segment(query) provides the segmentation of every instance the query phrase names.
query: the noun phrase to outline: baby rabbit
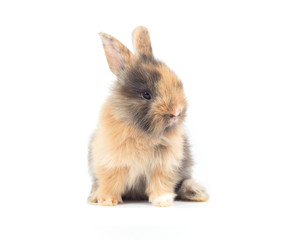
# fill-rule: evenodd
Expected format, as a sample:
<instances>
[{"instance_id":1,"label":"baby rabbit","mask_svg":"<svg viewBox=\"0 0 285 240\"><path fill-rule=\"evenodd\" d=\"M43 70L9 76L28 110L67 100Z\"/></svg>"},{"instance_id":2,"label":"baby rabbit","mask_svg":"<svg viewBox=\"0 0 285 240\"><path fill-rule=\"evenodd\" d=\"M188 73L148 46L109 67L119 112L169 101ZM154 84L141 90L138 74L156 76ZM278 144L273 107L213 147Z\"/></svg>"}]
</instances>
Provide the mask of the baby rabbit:
<instances>
[{"instance_id":1,"label":"baby rabbit","mask_svg":"<svg viewBox=\"0 0 285 240\"><path fill-rule=\"evenodd\" d=\"M154 206L170 206L176 196L180 199L194 201L206 201L208 196L204 188L196 183L191 177L190 171L192 164L188 142L183 127L187 106L182 83L172 71L162 62L154 58L148 31L145 27L140 26L133 31L132 36L135 53L134 54L118 40L111 36L104 33L100 33L110 70L116 75L117 79L113 86L111 94L103 106L98 127L94 134L90 143L89 160L89 168L93 181L92 190L88 202L97 202L101 205L108 206L114 206L125 199L144 200L148 199Z\"/></svg>"}]
</instances>

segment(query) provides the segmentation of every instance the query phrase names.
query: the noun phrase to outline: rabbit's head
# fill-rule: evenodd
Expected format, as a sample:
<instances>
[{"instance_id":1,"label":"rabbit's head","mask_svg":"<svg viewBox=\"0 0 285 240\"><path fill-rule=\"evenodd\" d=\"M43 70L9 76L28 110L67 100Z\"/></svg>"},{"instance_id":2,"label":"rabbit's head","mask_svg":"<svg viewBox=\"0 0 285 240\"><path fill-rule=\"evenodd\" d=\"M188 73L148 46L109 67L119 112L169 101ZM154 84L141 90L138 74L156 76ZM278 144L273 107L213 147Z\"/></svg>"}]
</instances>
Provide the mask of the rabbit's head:
<instances>
[{"instance_id":1,"label":"rabbit's head","mask_svg":"<svg viewBox=\"0 0 285 240\"><path fill-rule=\"evenodd\" d=\"M131 53L125 46L116 39L111 36L104 33L100 33L108 63L111 70L117 77L112 90L112 94L110 100L114 110L114 117L120 121L124 121L127 125L132 125L144 132L151 135L160 135L166 131L171 131L181 124L185 118L186 106L186 102L183 89L183 84L171 70L163 63L155 59L153 55L150 39L148 31L145 27L137 27L133 32L132 36L135 53Z\"/></svg>"}]
</instances>

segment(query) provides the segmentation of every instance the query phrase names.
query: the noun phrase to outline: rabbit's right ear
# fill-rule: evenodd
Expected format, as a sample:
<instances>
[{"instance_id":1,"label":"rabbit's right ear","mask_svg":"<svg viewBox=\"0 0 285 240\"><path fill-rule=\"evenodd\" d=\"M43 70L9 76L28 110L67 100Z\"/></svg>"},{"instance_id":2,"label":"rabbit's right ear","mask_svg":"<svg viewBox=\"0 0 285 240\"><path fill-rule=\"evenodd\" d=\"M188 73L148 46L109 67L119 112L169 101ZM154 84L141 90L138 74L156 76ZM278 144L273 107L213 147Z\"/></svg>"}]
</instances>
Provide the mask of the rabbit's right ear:
<instances>
[{"instance_id":1,"label":"rabbit's right ear","mask_svg":"<svg viewBox=\"0 0 285 240\"><path fill-rule=\"evenodd\" d=\"M135 49L135 54L138 55L143 56L149 59L152 59L153 57L152 49L150 40L149 33L146 27L142 26L139 26L133 30L132 36L134 51Z\"/></svg>"},{"instance_id":2,"label":"rabbit's right ear","mask_svg":"<svg viewBox=\"0 0 285 240\"><path fill-rule=\"evenodd\" d=\"M99 34L101 38L103 45L108 64L111 71L116 75L118 75L121 69L123 69L125 65L128 65L132 61L133 55L123 44L113 37L105 33L99 33Z\"/></svg>"}]
</instances>

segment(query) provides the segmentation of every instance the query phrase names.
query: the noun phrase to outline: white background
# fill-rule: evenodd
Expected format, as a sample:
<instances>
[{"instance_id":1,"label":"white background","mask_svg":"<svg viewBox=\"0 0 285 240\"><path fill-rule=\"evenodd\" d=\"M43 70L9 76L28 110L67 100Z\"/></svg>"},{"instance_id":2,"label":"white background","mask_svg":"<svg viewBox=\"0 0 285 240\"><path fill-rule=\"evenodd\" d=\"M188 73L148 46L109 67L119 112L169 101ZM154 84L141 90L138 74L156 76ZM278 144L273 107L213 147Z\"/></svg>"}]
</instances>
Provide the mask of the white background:
<instances>
[{"instance_id":1,"label":"white background","mask_svg":"<svg viewBox=\"0 0 285 240\"><path fill-rule=\"evenodd\" d=\"M237 1L81 1L2 1L0 3L0 212L0 239L6 239L152 239L285 239L284 220L285 112L285 14L284 1L241 0ZM171 208L156 208L147 203L126 204L111 208L86 204L91 184L87 169L87 146L92 132L96 127L100 108L115 77L109 70L98 34L101 30L116 37L131 49L131 31L138 25L146 25L150 32L154 54L169 65L183 81L189 104L188 116L186 124L190 136L195 160L194 177L207 188L211 198L207 203L175 203Z\"/></svg>"}]
</instances>

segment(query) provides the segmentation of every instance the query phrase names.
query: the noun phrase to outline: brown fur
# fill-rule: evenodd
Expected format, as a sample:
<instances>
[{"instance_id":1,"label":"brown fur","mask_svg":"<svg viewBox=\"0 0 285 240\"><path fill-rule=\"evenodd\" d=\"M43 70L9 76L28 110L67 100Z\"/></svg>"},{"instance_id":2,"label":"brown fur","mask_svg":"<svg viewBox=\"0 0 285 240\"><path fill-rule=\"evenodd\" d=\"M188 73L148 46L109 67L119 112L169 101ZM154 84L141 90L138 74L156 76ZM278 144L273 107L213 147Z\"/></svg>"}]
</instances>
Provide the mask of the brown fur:
<instances>
[{"instance_id":1,"label":"brown fur","mask_svg":"<svg viewBox=\"0 0 285 240\"><path fill-rule=\"evenodd\" d=\"M143 27L139 27L133 31L133 39L136 55L133 55L121 42L106 34L100 33L110 69L117 75L118 79L114 85L112 94L107 100L102 109L98 127L91 140L90 147L89 169L94 182L89 200L91 202L98 202L103 205L111 206L121 202L123 197L131 196L132 198L148 196L149 200L158 206L169 206L172 202L175 190L182 199L195 200L201 200L200 195L188 195L189 191L199 190L193 180L185 181L190 178L190 168L192 163L185 134L182 125L187 107L182 83L166 65L153 58L149 35L147 29ZM151 100L144 99L141 94L146 91L151 92Z\"/></svg>"}]
</instances>

